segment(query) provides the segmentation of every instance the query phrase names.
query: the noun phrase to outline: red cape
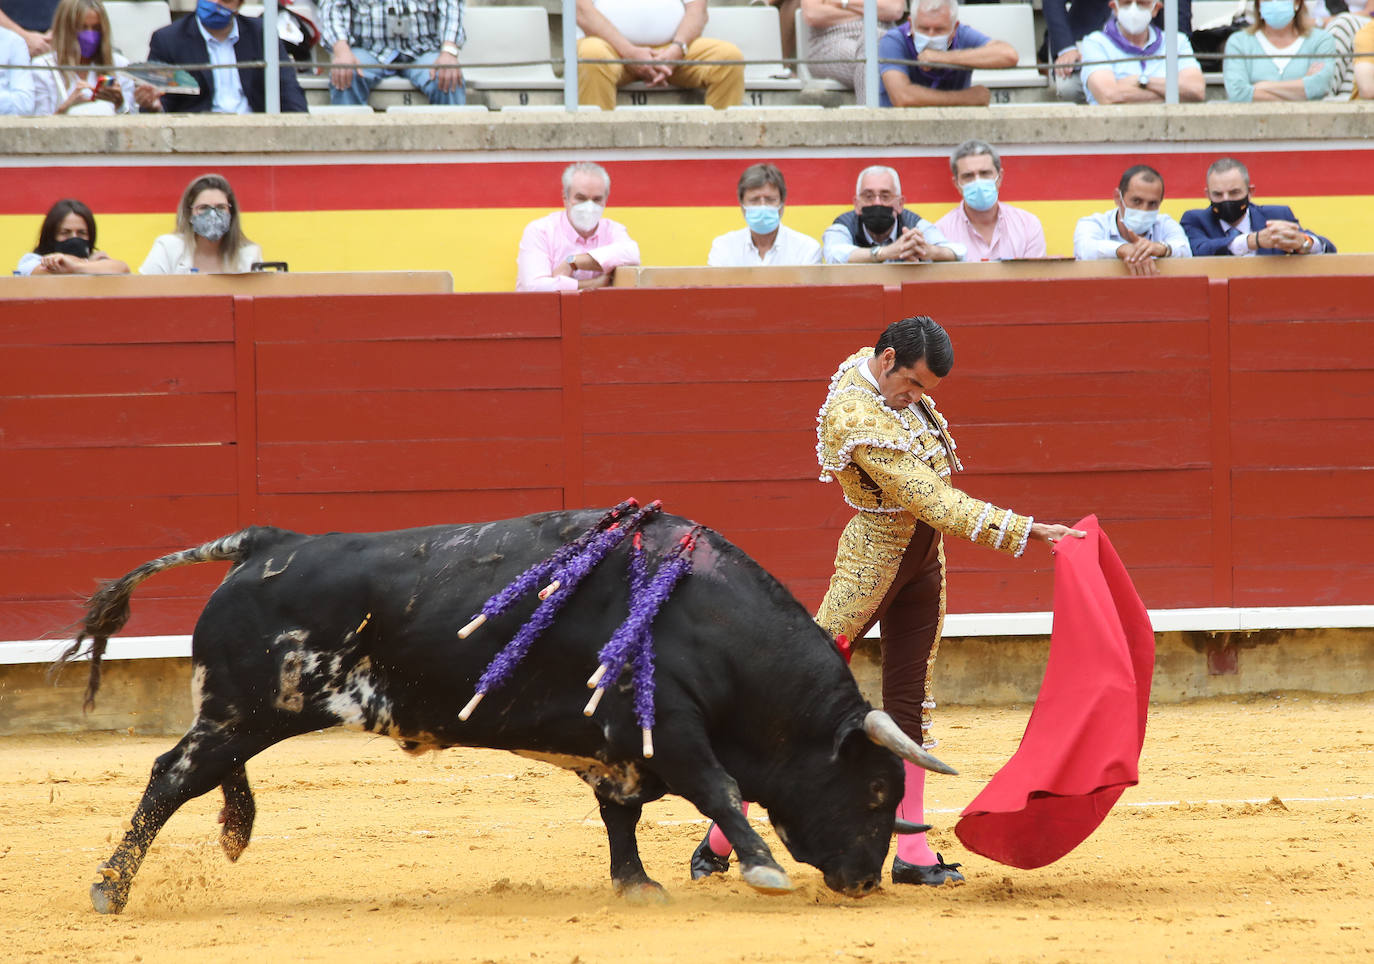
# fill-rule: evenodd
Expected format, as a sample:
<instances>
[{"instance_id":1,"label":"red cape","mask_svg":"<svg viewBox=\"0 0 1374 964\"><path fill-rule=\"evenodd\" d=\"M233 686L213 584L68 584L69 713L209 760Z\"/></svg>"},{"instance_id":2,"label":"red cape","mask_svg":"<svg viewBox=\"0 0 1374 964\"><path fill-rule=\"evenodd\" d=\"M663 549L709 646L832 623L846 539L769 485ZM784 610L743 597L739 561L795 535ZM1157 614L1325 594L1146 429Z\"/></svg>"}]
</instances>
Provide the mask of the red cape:
<instances>
[{"instance_id":1,"label":"red cape","mask_svg":"<svg viewBox=\"0 0 1374 964\"><path fill-rule=\"evenodd\" d=\"M1067 538L1056 545L1052 641L1044 681L1017 752L963 812L954 832L969 850L1008 865L1028 869L1046 866L1068 853L1094 831L1126 788L1138 783L1138 762L1145 732L1154 659L1154 634L1146 611L1126 571L1094 515L1087 517L1074 526L1089 533L1085 539Z\"/></svg>"}]
</instances>

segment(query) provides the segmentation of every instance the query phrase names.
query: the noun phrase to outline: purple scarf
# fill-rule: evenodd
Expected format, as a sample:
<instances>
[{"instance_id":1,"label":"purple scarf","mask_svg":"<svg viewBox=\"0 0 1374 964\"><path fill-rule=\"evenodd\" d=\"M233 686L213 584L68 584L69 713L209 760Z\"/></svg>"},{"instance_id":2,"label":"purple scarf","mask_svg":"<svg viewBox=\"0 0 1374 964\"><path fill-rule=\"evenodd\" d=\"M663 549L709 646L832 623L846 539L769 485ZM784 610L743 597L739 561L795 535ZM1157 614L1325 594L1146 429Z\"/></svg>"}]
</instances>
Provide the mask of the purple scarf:
<instances>
[{"instance_id":1,"label":"purple scarf","mask_svg":"<svg viewBox=\"0 0 1374 964\"><path fill-rule=\"evenodd\" d=\"M1103 28L1103 33L1119 48L1125 53L1141 57L1141 69L1143 74L1147 69L1147 63L1146 59L1159 52L1163 44L1163 31L1155 31L1154 39L1143 47L1138 46L1126 39L1121 31L1117 19L1113 16L1107 22ZM1148 38L1151 29L1148 25L1146 30Z\"/></svg>"},{"instance_id":2,"label":"purple scarf","mask_svg":"<svg viewBox=\"0 0 1374 964\"><path fill-rule=\"evenodd\" d=\"M917 66L908 66L908 72L921 75L924 80L924 86L937 90L946 89L956 90L966 88L970 83L971 71L955 68L929 68ZM919 57L912 36L913 28L910 19L898 27L905 42L906 59L914 61ZM950 50L961 49L960 27L956 24L949 46Z\"/></svg>"}]
</instances>

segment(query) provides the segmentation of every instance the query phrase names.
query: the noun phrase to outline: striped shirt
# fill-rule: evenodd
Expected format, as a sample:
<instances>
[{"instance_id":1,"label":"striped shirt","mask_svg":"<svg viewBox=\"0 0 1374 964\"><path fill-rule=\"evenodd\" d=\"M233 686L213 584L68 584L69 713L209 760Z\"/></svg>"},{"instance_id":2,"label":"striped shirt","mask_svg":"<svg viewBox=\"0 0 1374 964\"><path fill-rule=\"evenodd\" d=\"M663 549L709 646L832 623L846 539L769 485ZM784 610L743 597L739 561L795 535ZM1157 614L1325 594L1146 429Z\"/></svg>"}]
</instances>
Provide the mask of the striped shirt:
<instances>
[{"instance_id":1,"label":"striped shirt","mask_svg":"<svg viewBox=\"0 0 1374 964\"><path fill-rule=\"evenodd\" d=\"M466 40L462 22L464 0L320 0L318 7L324 46L331 47L342 39L352 48L364 49L379 55L379 59L388 64L393 58L385 54L397 54L412 58L439 50L443 43L452 43L461 47Z\"/></svg>"}]
</instances>

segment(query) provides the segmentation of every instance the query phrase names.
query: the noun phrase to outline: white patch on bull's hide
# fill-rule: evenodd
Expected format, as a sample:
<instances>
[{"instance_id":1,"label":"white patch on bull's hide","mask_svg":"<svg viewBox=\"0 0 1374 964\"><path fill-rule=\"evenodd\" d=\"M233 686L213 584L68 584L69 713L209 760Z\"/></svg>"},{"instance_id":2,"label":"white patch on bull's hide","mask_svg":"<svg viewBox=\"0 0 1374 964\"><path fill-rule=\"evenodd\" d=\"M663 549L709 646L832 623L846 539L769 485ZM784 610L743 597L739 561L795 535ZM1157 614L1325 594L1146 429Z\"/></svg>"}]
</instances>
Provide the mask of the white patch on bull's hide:
<instances>
[{"instance_id":1,"label":"white patch on bull's hide","mask_svg":"<svg viewBox=\"0 0 1374 964\"><path fill-rule=\"evenodd\" d=\"M618 801L623 802L640 794L642 777L638 767L631 763L608 764L596 759L572 755L546 753L537 751L513 750L516 755L546 763L575 772L578 776L595 789L599 789Z\"/></svg>"},{"instance_id":2,"label":"white patch on bull's hide","mask_svg":"<svg viewBox=\"0 0 1374 964\"><path fill-rule=\"evenodd\" d=\"M272 570L273 558L267 559L264 565L261 579L264 581L282 573L288 568L297 552L293 551L280 569Z\"/></svg>"},{"instance_id":3,"label":"white patch on bull's hide","mask_svg":"<svg viewBox=\"0 0 1374 964\"><path fill-rule=\"evenodd\" d=\"M191 702L193 719L199 718L203 704L206 678L206 667L197 663L193 668L191 683Z\"/></svg>"},{"instance_id":4,"label":"white patch on bull's hide","mask_svg":"<svg viewBox=\"0 0 1374 964\"><path fill-rule=\"evenodd\" d=\"M324 708L338 719L341 726L363 729L386 735L393 734L394 726L390 704L371 675L370 658L362 657L352 668L342 682L336 685L326 684L322 694ZM374 719L373 725L368 727L369 710Z\"/></svg>"}]
</instances>

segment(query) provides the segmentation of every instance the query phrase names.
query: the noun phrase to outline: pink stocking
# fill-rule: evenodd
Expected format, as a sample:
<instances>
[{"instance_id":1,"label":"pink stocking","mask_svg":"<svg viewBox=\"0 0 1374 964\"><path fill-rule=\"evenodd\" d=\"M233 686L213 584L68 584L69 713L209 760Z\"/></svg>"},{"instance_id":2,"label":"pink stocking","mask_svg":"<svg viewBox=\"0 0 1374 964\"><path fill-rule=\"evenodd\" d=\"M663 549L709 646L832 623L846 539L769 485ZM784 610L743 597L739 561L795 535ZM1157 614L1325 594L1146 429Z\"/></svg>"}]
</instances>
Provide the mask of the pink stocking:
<instances>
[{"instance_id":1,"label":"pink stocking","mask_svg":"<svg viewBox=\"0 0 1374 964\"><path fill-rule=\"evenodd\" d=\"M708 845L711 851L718 856L729 856L733 850L732 846L720 828L713 822L709 832ZM744 801L740 812L747 815L749 808L749 801Z\"/></svg>"},{"instance_id":2,"label":"pink stocking","mask_svg":"<svg viewBox=\"0 0 1374 964\"><path fill-rule=\"evenodd\" d=\"M903 760L905 790L903 798L898 807L897 816L917 824L925 823L923 795L926 771L910 762ZM925 866L937 864L937 857L928 845L925 833L898 835L897 856L907 863Z\"/></svg>"}]
</instances>

